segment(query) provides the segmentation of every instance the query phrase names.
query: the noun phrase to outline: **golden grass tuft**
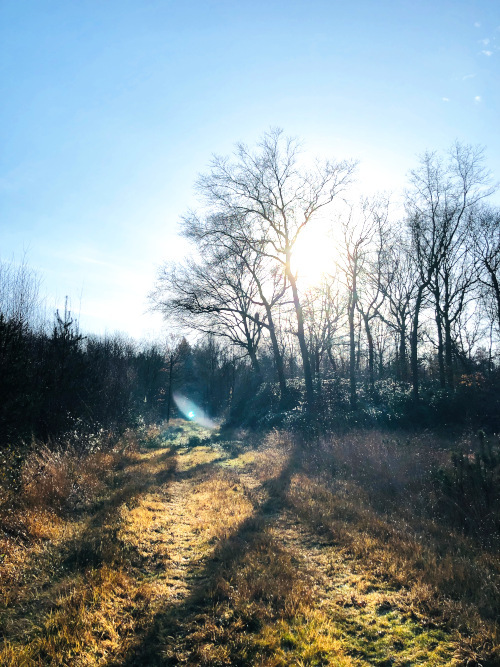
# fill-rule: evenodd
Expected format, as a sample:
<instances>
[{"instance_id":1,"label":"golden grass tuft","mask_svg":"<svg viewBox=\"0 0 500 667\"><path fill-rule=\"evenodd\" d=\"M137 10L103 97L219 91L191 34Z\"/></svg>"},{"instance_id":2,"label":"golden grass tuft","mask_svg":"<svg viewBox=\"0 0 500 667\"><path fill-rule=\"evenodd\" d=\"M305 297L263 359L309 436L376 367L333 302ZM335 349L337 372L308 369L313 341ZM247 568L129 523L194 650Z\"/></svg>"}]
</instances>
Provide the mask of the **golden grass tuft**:
<instances>
[{"instance_id":1,"label":"golden grass tuft","mask_svg":"<svg viewBox=\"0 0 500 667\"><path fill-rule=\"evenodd\" d=\"M346 435L346 440L333 439L330 443L323 441L316 454L316 460L306 462L304 472L297 472L292 479L288 499L291 508L315 530L333 540L334 544L355 561L359 570L384 581L398 593L398 605L404 612L415 614L422 622L453 628L455 643L458 647L455 659L461 664L476 664L474 656L480 656L484 664L500 664L499 634L495 622L499 612L500 566L498 555L483 548L476 542L432 517L428 510L431 487L429 483L429 470L443 461L445 454L440 443L428 439L420 447L418 441L398 443L396 439L386 439L382 434L369 432Z\"/></svg>"},{"instance_id":2,"label":"golden grass tuft","mask_svg":"<svg viewBox=\"0 0 500 667\"><path fill-rule=\"evenodd\" d=\"M74 664L85 665L102 664L107 656L115 652L120 646L122 638L132 631L134 625L131 613L130 580L122 571L104 565L96 570L90 570L72 582L70 587L55 599L52 608L29 645L18 648L17 659L9 664L16 665L39 665L41 660L44 664L62 665L73 658ZM6 653L12 653L12 643Z\"/></svg>"},{"instance_id":3,"label":"golden grass tuft","mask_svg":"<svg viewBox=\"0 0 500 667\"><path fill-rule=\"evenodd\" d=\"M0 645L0 664L13 665L67 664L84 665L104 664L110 655L124 653L135 638L137 612L147 617L138 592L143 582L136 576L131 557L131 546L119 539L120 528L129 508L136 505L149 488L164 499L164 489L176 466L175 452L165 449L140 456L128 441L114 451L77 456L74 451L60 452L44 448L28 457L22 473L22 485L17 497L4 493L0 516L0 572L3 592L0 597L0 623L5 639Z\"/></svg>"},{"instance_id":4,"label":"golden grass tuft","mask_svg":"<svg viewBox=\"0 0 500 667\"><path fill-rule=\"evenodd\" d=\"M206 431L193 424L176 423L127 435L119 451L77 458L43 450L29 460L23 473L22 495L15 499L5 489L0 495L0 623L3 634L0 663L13 667L44 665L118 665L263 666L457 665L500 665L497 625L500 567L497 555L428 513L428 467L446 460L443 442L408 440L393 434L354 432L343 437L330 437L306 448L293 434L274 431L255 446L240 432L236 443L216 438L208 442Z\"/></svg>"},{"instance_id":5,"label":"golden grass tuft","mask_svg":"<svg viewBox=\"0 0 500 667\"><path fill-rule=\"evenodd\" d=\"M43 445L39 450L31 453L23 468L21 479L22 491L27 504L34 506L50 507L56 509L61 509L71 496L74 486L76 469L74 452L54 451Z\"/></svg>"},{"instance_id":6,"label":"golden grass tuft","mask_svg":"<svg viewBox=\"0 0 500 667\"><path fill-rule=\"evenodd\" d=\"M278 544L275 537L263 525L250 521L239 531L226 541L208 571L210 584L198 591L196 611L179 630L184 639L176 645L169 644L163 651L172 660L182 660L189 665L276 665L353 665L352 661L344 654L338 632L325 614L315 609L310 576L302 564Z\"/></svg>"},{"instance_id":7,"label":"golden grass tuft","mask_svg":"<svg viewBox=\"0 0 500 667\"><path fill-rule=\"evenodd\" d=\"M227 539L243 521L252 515L254 508L249 499L242 493L243 489L237 477L224 471L217 471L208 478L197 485L189 505L189 509L193 517L193 530L203 534L205 540L209 542Z\"/></svg>"}]
</instances>

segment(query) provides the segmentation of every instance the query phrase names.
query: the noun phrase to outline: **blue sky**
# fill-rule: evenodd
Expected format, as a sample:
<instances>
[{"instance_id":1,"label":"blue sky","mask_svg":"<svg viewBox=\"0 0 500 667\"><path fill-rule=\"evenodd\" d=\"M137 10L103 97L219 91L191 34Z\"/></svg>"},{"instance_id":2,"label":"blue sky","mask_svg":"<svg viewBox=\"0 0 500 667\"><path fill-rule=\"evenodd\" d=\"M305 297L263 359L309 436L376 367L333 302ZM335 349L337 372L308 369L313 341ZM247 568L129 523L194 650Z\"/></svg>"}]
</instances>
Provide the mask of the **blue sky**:
<instances>
[{"instance_id":1,"label":"blue sky","mask_svg":"<svg viewBox=\"0 0 500 667\"><path fill-rule=\"evenodd\" d=\"M157 335L161 328L160 318L144 314L158 265L165 259L180 257L185 248L176 235L179 216L194 204L193 182L205 170L213 153L229 153L236 141L254 142L271 126L281 126L287 134L300 136L311 153L360 159L359 183L362 189L400 191L419 152L445 149L455 140L486 146L487 164L500 181L500 4L495 0L374 1L190 0L172 2L166 0L0 0L0 258L18 260L26 250L28 263L41 272L49 310L63 305L67 293L85 331L99 332L121 330L135 336Z\"/></svg>"}]
</instances>

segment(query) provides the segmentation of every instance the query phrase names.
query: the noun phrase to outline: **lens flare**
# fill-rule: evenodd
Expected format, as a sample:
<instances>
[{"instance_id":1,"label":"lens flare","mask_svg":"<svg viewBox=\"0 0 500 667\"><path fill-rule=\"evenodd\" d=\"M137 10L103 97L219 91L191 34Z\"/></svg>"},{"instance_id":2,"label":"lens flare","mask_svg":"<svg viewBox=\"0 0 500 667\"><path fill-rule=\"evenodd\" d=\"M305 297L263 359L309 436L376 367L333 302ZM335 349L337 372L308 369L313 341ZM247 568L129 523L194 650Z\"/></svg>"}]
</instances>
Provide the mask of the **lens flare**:
<instances>
[{"instance_id":1,"label":"lens flare","mask_svg":"<svg viewBox=\"0 0 500 667\"><path fill-rule=\"evenodd\" d=\"M217 425L213 420L208 417L204 411L191 400L180 394L174 393L173 397L176 404L181 413L185 416L185 418L198 424L201 426L211 429L215 428Z\"/></svg>"}]
</instances>

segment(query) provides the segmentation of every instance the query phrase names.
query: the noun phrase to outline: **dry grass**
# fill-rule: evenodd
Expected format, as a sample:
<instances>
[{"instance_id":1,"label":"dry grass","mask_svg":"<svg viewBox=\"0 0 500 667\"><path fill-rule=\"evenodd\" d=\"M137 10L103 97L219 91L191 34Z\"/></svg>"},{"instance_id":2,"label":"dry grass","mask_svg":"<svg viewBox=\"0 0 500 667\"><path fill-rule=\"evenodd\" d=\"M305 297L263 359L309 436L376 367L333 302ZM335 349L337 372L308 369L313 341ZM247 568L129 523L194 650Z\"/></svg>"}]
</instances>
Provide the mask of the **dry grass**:
<instances>
[{"instance_id":1,"label":"dry grass","mask_svg":"<svg viewBox=\"0 0 500 667\"><path fill-rule=\"evenodd\" d=\"M352 661L344 654L339 632L325 614L314 608L310 575L276 540L264 527L251 523L226 543L209 571L210 585L198 591L193 607L185 621L171 626L176 628L177 642L168 642L164 650L167 658L190 665L270 665L284 667L288 665L353 665Z\"/></svg>"},{"instance_id":2,"label":"dry grass","mask_svg":"<svg viewBox=\"0 0 500 667\"><path fill-rule=\"evenodd\" d=\"M497 628L500 571L497 555L429 516L429 469L446 461L445 443L431 439L410 442L378 433L354 433L306 447L291 434L272 432L256 447L244 433L214 437L196 425L177 422L167 428L151 428L128 434L121 452L91 455L85 460L44 450L30 459L23 473L23 495L15 501L3 490L0 532L1 624L0 664L12 667L47 665L130 667L137 665L245 666L396 665L500 665Z\"/></svg>"},{"instance_id":3,"label":"dry grass","mask_svg":"<svg viewBox=\"0 0 500 667\"><path fill-rule=\"evenodd\" d=\"M4 640L0 650L0 664L13 665L69 664L82 665L103 664L112 653L121 650L136 624L134 617L141 605L135 599L141 586L131 571L130 547L118 539L124 509L137 503L147 489L154 487L160 489L175 468L175 453L165 449L159 451L152 462L150 453L138 453L136 437L130 433L115 451L94 453L79 457L72 449L64 452L42 448L27 459L22 472L20 491L16 494L4 492L0 509L0 574L2 581L0 604L0 627Z\"/></svg>"},{"instance_id":4,"label":"dry grass","mask_svg":"<svg viewBox=\"0 0 500 667\"><path fill-rule=\"evenodd\" d=\"M333 439L321 443L313 457L308 457L304 471L293 476L288 499L293 510L315 530L330 537L338 547L355 560L360 571L387 582L398 591L396 606L404 613L413 614L425 624L454 628L455 657L465 664L500 664L500 648L497 621L499 612L500 588L500 562L498 555L432 517L430 473L450 457L441 442L428 437L424 442L390 439L379 432L354 433L341 440Z\"/></svg>"},{"instance_id":5,"label":"dry grass","mask_svg":"<svg viewBox=\"0 0 500 667\"><path fill-rule=\"evenodd\" d=\"M97 452L81 457L72 448L64 451L58 450L52 450L45 446L41 447L29 456L23 468L21 479L21 491L24 502L31 507L42 507L58 511L66 509L79 509L91 502L102 493L105 488L106 479L112 472L118 460L123 458L123 452Z\"/></svg>"},{"instance_id":6,"label":"dry grass","mask_svg":"<svg viewBox=\"0 0 500 667\"><path fill-rule=\"evenodd\" d=\"M244 494L244 490L237 476L226 473L212 475L207 479L198 484L189 505L189 510L192 514L193 518L192 530L203 534L206 541L210 543L228 539L244 520L248 519L253 513L253 505Z\"/></svg>"},{"instance_id":7,"label":"dry grass","mask_svg":"<svg viewBox=\"0 0 500 667\"><path fill-rule=\"evenodd\" d=\"M4 665L37 665L42 664L55 665L64 664L87 665L103 664L107 656L117 651L125 637L134 630L133 608L133 600L130 595L133 586L128 575L105 564L99 568L73 578L62 587L51 606L50 612L45 615L42 625L32 632L32 640L23 644L18 641L7 641L6 646L0 655Z\"/></svg>"}]
</instances>

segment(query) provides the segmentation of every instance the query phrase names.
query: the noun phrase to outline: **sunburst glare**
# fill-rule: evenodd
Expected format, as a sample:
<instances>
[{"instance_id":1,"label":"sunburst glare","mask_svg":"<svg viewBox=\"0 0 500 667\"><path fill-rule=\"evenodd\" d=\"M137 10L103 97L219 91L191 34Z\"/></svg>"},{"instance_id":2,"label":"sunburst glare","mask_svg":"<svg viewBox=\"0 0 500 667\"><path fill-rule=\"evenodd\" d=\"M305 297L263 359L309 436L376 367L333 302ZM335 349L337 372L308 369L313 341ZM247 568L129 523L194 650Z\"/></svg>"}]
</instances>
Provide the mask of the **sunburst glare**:
<instances>
[{"instance_id":1,"label":"sunburst glare","mask_svg":"<svg viewBox=\"0 0 500 667\"><path fill-rule=\"evenodd\" d=\"M292 269L296 273L300 287L306 290L318 285L321 281L323 275L334 272L335 254L335 246L326 224L322 224L318 223L304 228L298 238L292 254Z\"/></svg>"}]
</instances>

